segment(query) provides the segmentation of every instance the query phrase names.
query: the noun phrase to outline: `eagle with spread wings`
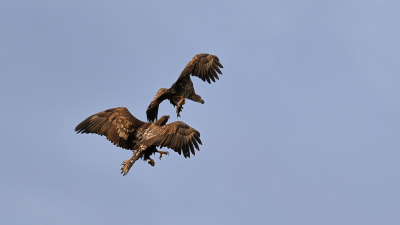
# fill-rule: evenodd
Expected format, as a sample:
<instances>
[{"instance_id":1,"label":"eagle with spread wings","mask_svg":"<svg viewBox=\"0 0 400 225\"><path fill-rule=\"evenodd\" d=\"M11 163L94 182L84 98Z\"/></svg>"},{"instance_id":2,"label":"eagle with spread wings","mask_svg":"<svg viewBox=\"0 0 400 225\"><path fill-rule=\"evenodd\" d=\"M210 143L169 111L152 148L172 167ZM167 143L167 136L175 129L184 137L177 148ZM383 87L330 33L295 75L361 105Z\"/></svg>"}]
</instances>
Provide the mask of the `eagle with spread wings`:
<instances>
[{"instance_id":1,"label":"eagle with spread wings","mask_svg":"<svg viewBox=\"0 0 400 225\"><path fill-rule=\"evenodd\" d=\"M146 111L148 121L151 122L157 120L159 104L164 100L168 99L172 105L177 107L176 112L178 117L179 117L185 103L185 99L190 99L190 100L204 104L204 100L197 94L195 92L190 76L196 76L203 80L209 83L214 82L219 79L218 74L222 74L220 68L224 68L220 62L217 56L205 53L201 53L194 56L186 66L180 75L177 80L169 89L165 88L159 89L156 95L148 107Z\"/></svg>"},{"instance_id":2,"label":"eagle with spread wings","mask_svg":"<svg viewBox=\"0 0 400 225\"><path fill-rule=\"evenodd\" d=\"M136 118L124 107L119 107L106 110L93 115L89 117L79 124L74 130L78 133L92 133L104 136L115 145L122 148L133 151L133 156L122 163L121 174L126 175L134 163L140 158L148 162L151 166L155 165L155 161L149 157L153 154L159 153L161 158L163 154L169 155L167 151L160 151L155 147L166 147L172 149L185 157L190 157L190 153L195 154L195 148L199 150L199 144L202 144L199 132L181 121L177 121L167 124L169 116L163 116L157 121L150 123L144 122Z\"/></svg>"}]
</instances>

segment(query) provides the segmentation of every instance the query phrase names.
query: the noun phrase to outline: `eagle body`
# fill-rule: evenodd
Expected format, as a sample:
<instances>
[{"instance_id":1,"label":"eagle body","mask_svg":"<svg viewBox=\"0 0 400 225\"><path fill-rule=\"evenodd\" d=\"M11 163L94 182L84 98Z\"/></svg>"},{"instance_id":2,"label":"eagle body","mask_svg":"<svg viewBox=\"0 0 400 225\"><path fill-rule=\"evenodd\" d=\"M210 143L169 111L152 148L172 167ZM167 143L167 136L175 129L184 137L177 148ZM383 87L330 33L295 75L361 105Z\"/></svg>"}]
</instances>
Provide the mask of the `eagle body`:
<instances>
[{"instance_id":1,"label":"eagle body","mask_svg":"<svg viewBox=\"0 0 400 225\"><path fill-rule=\"evenodd\" d=\"M140 121L136 118L124 107L119 107L106 110L93 115L81 122L74 130L78 133L94 133L105 137L118 147L133 151L133 156L123 162L121 172L124 176L127 174L134 163L140 158L145 161L149 161L150 165L154 166L154 160L149 157L153 154L160 153L160 159L163 154L168 154L168 152L159 151L156 147L166 147L172 149L180 154L183 153L184 157L190 157L190 153L195 154L195 148L199 150L198 144L202 144L200 138L200 133L186 124L180 121L176 121L172 123L166 124L170 116L163 116L158 120L152 123Z\"/></svg>"},{"instance_id":2,"label":"eagle body","mask_svg":"<svg viewBox=\"0 0 400 225\"><path fill-rule=\"evenodd\" d=\"M179 93L176 95L179 95L185 98L187 98L193 94L195 92L193 84L189 76L187 77L185 77L174 83L171 87L173 89L175 89L176 93Z\"/></svg>"},{"instance_id":3,"label":"eagle body","mask_svg":"<svg viewBox=\"0 0 400 225\"><path fill-rule=\"evenodd\" d=\"M156 95L148 107L146 111L148 121L151 122L157 120L159 104L166 99L169 99L172 105L177 107L176 112L178 117L179 117L185 103L185 99L190 99L190 100L204 104L204 101L201 96L195 93L195 90L190 76L196 76L203 80L209 83L214 82L219 78L217 74L222 74L220 68L224 68L220 62L217 56L205 53L201 53L194 56L186 66L177 80L169 89L163 88L159 89Z\"/></svg>"}]
</instances>

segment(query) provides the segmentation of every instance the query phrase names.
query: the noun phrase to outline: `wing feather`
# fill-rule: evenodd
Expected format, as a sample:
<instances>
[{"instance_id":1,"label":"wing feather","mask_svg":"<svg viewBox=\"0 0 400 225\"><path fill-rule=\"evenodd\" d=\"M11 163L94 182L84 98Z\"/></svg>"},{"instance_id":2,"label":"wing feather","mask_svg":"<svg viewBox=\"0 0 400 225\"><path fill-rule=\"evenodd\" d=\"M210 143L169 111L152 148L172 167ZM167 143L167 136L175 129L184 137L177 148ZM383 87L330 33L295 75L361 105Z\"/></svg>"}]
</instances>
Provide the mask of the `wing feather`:
<instances>
[{"instance_id":1,"label":"wing feather","mask_svg":"<svg viewBox=\"0 0 400 225\"><path fill-rule=\"evenodd\" d=\"M192 141L192 142L197 150L199 150L199 147L196 141Z\"/></svg>"},{"instance_id":2,"label":"wing feather","mask_svg":"<svg viewBox=\"0 0 400 225\"><path fill-rule=\"evenodd\" d=\"M149 105L146 111L147 118L148 122L153 122L157 120L158 118L158 112L159 104L166 99L168 99L168 89L164 88L160 88L150 104Z\"/></svg>"},{"instance_id":3,"label":"wing feather","mask_svg":"<svg viewBox=\"0 0 400 225\"><path fill-rule=\"evenodd\" d=\"M195 155L195 152L193 144L191 139L188 138L188 135L187 138L186 137L188 145L190 148L191 153L194 155Z\"/></svg>"},{"instance_id":4,"label":"wing feather","mask_svg":"<svg viewBox=\"0 0 400 225\"><path fill-rule=\"evenodd\" d=\"M183 148L183 144L182 139L180 135L181 134L176 134L176 141L177 145L175 147L176 149L180 149L183 151L185 158L186 156L185 149Z\"/></svg>"},{"instance_id":5,"label":"wing feather","mask_svg":"<svg viewBox=\"0 0 400 225\"><path fill-rule=\"evenodd\" d=\"M186 147L184 138L180 135L179 136L180 148L182 148L182 150L184 153L184 157L189 157L190 159L190 153L189 153L187 148Z\"/></svg>"},{"instance_id":6,"label":"wing feather","mask_svg":"<svg viewBox=\"0 0 400 225\"><path fill-rule=\"evenodd\" d=\"M215 70L211 70L212 76L216 78L218 81L219 79L219 78L216 71Z\"/></svg>"},{"instance_id":7,"label":"wing feather","mask_svg":"<svg viewBox=\"0 0 400 225\"><path fill-rule=\"evenodd\" d=\"M180 121L178 121L162 126L157 126L155 125L148 128L147 134L144 135L143 140L138 144L143 144L149 146L153 145L159 147L166 147L172 149L180 154L183 152L184 157L190 157L190 153L195 154L194 149L194 145L199 150L198 146L199 142L201 145L200 137L200 133L195 129Z\"/></svg>"},{"instance_id":8,"label":"wing feather","mask_svg":"<svg viewBox=\"0 0 400 225\"><path fill-rule=\"evenodd\" d=\"M106 110L93 115L89 117L76 126L75 131L78 133L91 133L98 134L102 136L106 136L107 139L117 146L127 149L133 149L133 142L135 138L133 134L137 129L145 123L141 121L136 118L124 107L119 107Z\"/></svg>"},{"instance_id":9,"label":"wing feather","mask_svg":"<svg viewBox=\"0 0 400 225\"><path fill-rule=\"evenodd\" d=\"M181 79L186 77L190 75L198 77L204 81L211 83L211 81L216 82L215 77L218 81L219 78L217 74L217 73L222 75L220 68L223 68L222 64L219 62L219 58L217 56L205 53L201 53L196 55L189 61L189 62L183 70L180 75L177 82Z\"/></svg>"},{"instance_id":10,"label":"wing feather","mask_svg":"<svg viewBox=\"0 0 400 225\"><path fill-rule=\"evenodd\" d=\"M162 135L164 136L161 136L160 147L164 147L165 145L164 144L166 141L170 136L166 135Z\"/></svg>"}]
</instances>

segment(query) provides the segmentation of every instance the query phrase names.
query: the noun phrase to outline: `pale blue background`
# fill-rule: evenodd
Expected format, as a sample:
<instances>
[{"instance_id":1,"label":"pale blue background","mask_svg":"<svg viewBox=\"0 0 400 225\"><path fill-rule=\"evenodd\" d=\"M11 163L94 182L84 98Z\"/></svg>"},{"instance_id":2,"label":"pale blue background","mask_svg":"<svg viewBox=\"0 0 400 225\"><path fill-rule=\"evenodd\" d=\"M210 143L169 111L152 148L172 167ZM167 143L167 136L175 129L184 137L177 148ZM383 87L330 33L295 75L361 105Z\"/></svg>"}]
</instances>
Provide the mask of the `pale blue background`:
<instances>
[{"instance_id":1,"label":"pale blue background","mask_svg":"<svg viewBox=\"0 0 400 225\"><path fill-rule=\"evenodd\" d=\"M400 224L400 118L400 12L400 1L300 1L296 0L246 1L13 1L3 0L0 4L0 102L1 112L0 149L0 224L306 224ZM127 177L122 177L119 172L121 162L131 156L131 152L115 147L103 137L95 135L76 135L73 130L76 125L90 115L112 107L125 106L139 119L145 120L145 110L159 88L168 87L175 81L186 64L194 55L203 52L218 55L225 68L219 82L209 84L193 77L196 90L205 101L204 105L188 101L180 119L200 131L203 144L195 157L187 159L173 152L161 161L157 159L154 168L140 161L134 165ZM171 121L176 121L175 110L168 102L160 106L160 115L171 115Z\"/></svg>"}]
</instances>

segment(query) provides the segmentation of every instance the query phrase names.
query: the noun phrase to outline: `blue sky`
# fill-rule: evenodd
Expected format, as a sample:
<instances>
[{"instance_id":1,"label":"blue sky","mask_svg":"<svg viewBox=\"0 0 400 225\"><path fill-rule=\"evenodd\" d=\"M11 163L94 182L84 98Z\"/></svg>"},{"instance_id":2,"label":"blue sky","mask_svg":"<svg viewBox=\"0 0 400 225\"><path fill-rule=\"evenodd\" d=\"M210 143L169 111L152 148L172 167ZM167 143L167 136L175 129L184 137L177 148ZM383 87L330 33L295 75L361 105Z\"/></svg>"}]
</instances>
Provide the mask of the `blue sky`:
<instances>
[{"instance_id":1,"label":"blue sky","mask_svg":"<svg viewBox=\"0 0 400 225\"><path fill-rule=\"evenodd\" d=\"M245 224L397 224L400 219L399 171L400 147L400 88L400 56L399 1L199 1L195 2L167 1L123 1L3 1L0 5L0 101L1 105L0 180L0 220L4 224ZM161 161L156 158L154 168L140 161L135 164L127 176L122 177L119 172L121 162L131 156L131 152L116 147L99 135L76 135L73 130L78 123L93 114L109 108L126 106L137 119L145 120L145 110L159 88L168 87L175 81L186 64L195 54L204 52L217 55L224 66L220 80L211 85L193 77L196 92L206 101L204 105L188 101L179 119L200 131L203 144L196 156L186 159L173 151ZM176 120L175 109L167 102L160 105L160 115L171 115L171 122Z\"/></svg>"}]
</instances>

